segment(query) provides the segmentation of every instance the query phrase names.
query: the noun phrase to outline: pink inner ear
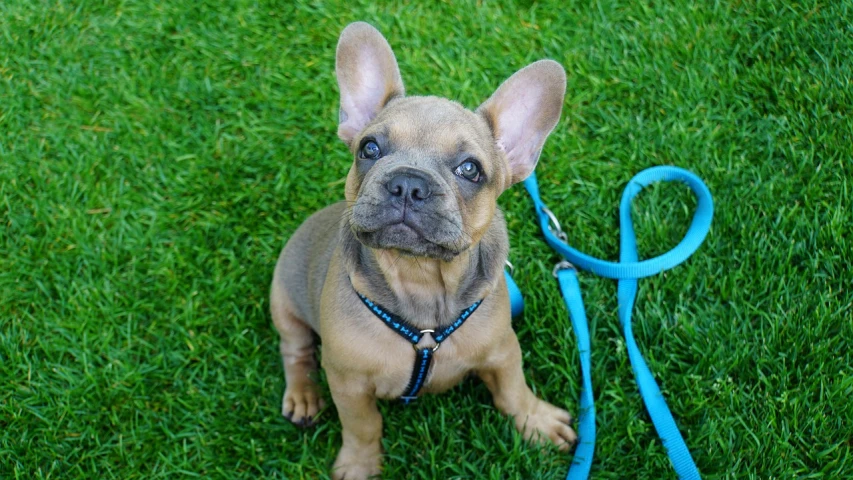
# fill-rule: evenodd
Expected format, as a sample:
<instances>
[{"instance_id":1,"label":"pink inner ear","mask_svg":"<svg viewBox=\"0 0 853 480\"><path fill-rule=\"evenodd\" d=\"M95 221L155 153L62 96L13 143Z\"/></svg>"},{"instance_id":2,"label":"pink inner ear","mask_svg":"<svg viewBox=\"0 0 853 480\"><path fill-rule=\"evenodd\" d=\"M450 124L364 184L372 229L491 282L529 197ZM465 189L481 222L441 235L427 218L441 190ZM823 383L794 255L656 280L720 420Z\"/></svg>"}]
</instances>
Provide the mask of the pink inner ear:
<instances>
[{"instance_id":1,"label":"pink inner ear","mask_svg":"<svg viewBox=\"0 0 853 480\"><path fill-rule=\"evenodd\" d=\"M341 34L336 53L336 74L340 91L340 113L338 134L347 144L373 120L391 95L404 95L405 91L395 57L386 40L375 28L364 22L354 22L346 27Z\"/></svg>"},{"instance_id":2,"label":"pink inner ear","mask_svg":"<svg viewBox=\"0 0 853 480\"><path fill-rule=\"evenodd\" d=\"M377 63L375 59L359 58L358 64L365 67L358 69L342 88L341 97L341 108L343 112L341 116L340 130L351 137L356 135L374 118L386 96L385 78L375 70Z\"/></svg>"},{"instance_id":3,"label":"pink inner ear","mask_svg":"<svg viewBox=\"0 0 853 480\"><path fill-rule=\"evenodd\" d=\"M523 174L532 170L537 160L537 146L542 140L542 133L537 121L538 111L543 100L541 88L534 84L528 84L526 89L522 90L516 95L501 102L505 108L501 108L497 120L499 127L497 144L505 152L514 176Z\"/></svg>"},{"instance_id":4,"label":"pink inner ear","mask_svg":"<svg viewBox=\"0 0 853 480\"><path fill-rule=\"evenodd\" d=\"M386 94L385 79L375 69L375 60L360 59L359 63L365 67L360 68L353 79L353 83L349 86L352 90L345 94L342 104L349 117L354 121L363 123L362 127L374 117L380 108Z\"/></svg>"}]
</instances>

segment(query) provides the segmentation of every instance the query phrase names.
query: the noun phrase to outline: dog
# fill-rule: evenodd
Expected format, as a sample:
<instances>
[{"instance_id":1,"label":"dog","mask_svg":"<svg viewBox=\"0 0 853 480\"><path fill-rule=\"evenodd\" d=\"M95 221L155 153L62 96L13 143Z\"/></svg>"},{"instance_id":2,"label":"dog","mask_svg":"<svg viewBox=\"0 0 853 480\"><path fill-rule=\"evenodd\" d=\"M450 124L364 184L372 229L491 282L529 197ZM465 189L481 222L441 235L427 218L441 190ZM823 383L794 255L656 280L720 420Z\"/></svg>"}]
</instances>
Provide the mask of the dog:
<instances>
[{"instance_id":1,"label":"dog","mask_svg":"<svg viewBox=\"0 0 853 480\"><path fill-rule=\"evenodd\" d=\"M568 451L577 441L569 413L536 397L523 378L521 349L511 324L509 299L503 271L509 248L505 222L496 202L501 193L533 173L545 140L560 119L566 84L565 70L555 61L541 60L524 67L509 78L474 112L451 100L430 96L406 96L396 58L384 36L368 23L356 22L343 29L336 50L336 75L340 90L339 135L355 158L346 178L344 200L314 213L292 235L278 259L271 287L271 315L280 338L286 385L281 412L291 421L304 427L313 423L325 404L316 381L315 334L322 340L322 364L342 426L342 445L332 468L333 479L364 479L381 473L382 418L377 408L377 399L403 398L407 402L424 393L442 393L473 373L486 384L499 411L512 416L516 427L528 440L553 443Z\"/></svg>"}]
</instances>

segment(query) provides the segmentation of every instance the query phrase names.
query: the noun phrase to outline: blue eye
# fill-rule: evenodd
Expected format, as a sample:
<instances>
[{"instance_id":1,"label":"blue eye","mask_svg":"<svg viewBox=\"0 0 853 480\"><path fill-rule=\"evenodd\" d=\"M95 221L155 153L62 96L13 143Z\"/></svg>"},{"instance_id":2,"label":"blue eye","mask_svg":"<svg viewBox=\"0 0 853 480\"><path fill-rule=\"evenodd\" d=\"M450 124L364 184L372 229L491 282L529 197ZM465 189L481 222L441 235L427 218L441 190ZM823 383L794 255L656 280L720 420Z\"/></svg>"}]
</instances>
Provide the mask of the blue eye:
<instances>
[{"instance_id":1,"label":"blue eye","mask_svg":"<svg viewBox=\"0 0 853 480\"><path fill-rule=\"evenodd\" d=\"M477 183L480 179L480 169L477 164L470 160L464 162L458 166L454 169L454 174L474 183Z\"/></svg>"},{"instance_id":2,"label":"blue eye","mask_svg":"<svg viewBox=\"0 0 853 480\"><path fill-rule=\"evenodd\" d=\"M366 159L375 160L381 157L381 151L377 143L371 140L364 143L361 148L359 154L361 158Z\"/></svg>"}]
</instances>

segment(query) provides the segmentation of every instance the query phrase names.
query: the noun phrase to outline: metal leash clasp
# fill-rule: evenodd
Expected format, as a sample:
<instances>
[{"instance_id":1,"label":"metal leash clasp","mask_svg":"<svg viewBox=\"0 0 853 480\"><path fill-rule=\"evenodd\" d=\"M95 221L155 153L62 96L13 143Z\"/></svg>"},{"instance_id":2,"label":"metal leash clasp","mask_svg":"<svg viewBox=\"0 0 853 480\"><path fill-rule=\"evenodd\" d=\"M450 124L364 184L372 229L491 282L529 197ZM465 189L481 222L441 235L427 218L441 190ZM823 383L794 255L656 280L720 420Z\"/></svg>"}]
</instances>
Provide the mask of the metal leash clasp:
<instances>
[{"instance_id":1,"label":"metal leash clasp","mask_svg":"<svg viewBox=\"0 0 853 480\"><path fill-rule=\"evenodd\" d=\"M553 212L549 210L546 206L541 207L542 212L546 214L549 220L549 230L563 242L567 242L567 235L562 229L560 224Z\"/></svg>"},{"instance_id":2,"label":"metal leash clasp","mask_svg":"<svg viewBox=\"0 0 853 480\"><path fill-rule=\"evenodd\" d=\"M566 270L568 269L572 270L577 271L576 267L571 263L566 260L562 260L555 265L552 271L552 275L554 278L558 278L558 272L562 270Z\"/></svg>"},{"instance_id":3,"label":"metal leash clasp","mask_svg":"<svg viewBox=\"0 0 853 480\"><path fill-rule=\"evenodd\" d=\"M567 243L567 234L563 231L559 222L553 212L545 206L541 207L542 212L546 214L549 220L549 224L548 227L552 234L553 234L565 243ZM553 278L558 278L558 271L568 269L577 270L574 265L564 259L556 264L552 271Z\"/></svg>"}]
</instances>

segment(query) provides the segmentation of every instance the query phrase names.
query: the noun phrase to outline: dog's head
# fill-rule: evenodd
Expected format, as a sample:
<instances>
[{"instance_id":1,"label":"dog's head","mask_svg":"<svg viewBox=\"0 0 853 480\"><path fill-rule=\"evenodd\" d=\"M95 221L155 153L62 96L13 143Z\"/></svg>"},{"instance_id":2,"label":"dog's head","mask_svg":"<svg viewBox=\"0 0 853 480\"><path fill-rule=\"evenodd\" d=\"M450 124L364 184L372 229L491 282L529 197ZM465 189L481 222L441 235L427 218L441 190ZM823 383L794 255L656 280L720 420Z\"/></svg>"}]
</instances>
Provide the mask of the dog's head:
<instances>
[{"instance_id":1,"label":"dog's head","mask_svg":"<svg viewBox=\"0 0 853 480\"><path fill-rule=\"evenodd\" d=\"M348 25L341 34L336 55L336 72L341 94L338 135L349 147L355 158L346 182L346 199L351 204L350 228L361 243L371 248L396 250L408 255L434 258L448 261L478 242L487 230L495 213L497 197L510 186L526 178L534 169L545 140L560 118L566 80L563 68L554 61L542 60L525 67L507 80L473 113L454 101L436 97L407 97L395 57L385 38L374 27L362 22Z\"/></svg>"}]
</instances>

